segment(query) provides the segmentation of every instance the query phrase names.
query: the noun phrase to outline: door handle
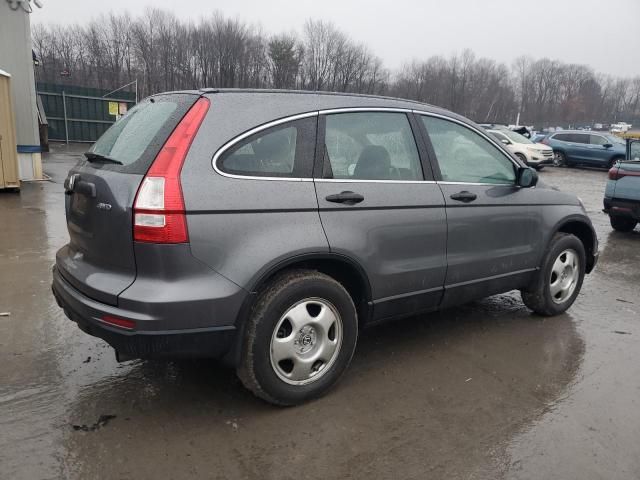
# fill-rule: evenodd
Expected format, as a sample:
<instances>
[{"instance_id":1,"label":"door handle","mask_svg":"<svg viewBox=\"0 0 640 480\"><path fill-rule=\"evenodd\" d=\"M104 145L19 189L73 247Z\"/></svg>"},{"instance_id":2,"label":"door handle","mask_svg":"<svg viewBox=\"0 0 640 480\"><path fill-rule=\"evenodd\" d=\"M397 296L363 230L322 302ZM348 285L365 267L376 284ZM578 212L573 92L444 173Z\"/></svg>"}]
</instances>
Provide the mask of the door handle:
<instances>
[{"instance_id":1,"label":"door handle","mask_svg":"<svg viewBox=\"0 0 640 480\"><path fill-rule=\"evenodd\" d=\"M349 205L357 204L364 200L364 196L360 194L349 191L345 191L338 194L327 195L326 199L327 201L337 203L343 203Z\"/></svg>"},{"instance_id":2,"label":"door handle","mask_svg":"<svg viewBox=\"0 0 640 480\"><path fill-rule=\"evenodd\" d=\"M473 201L476 200L477 196L476 194L468 191L460 191L462 192L455 193L450 196L450 198L457 201L461 201L465 203L468 203Z\"/></svg>"}]
</instances>

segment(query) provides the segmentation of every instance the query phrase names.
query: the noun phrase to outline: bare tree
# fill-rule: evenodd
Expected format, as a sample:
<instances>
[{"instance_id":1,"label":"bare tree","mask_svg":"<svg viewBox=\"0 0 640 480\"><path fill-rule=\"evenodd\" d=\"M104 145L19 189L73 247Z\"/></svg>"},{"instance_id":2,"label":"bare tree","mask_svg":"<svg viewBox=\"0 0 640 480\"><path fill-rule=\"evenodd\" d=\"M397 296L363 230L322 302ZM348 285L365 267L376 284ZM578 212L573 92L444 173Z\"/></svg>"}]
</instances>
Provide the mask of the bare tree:
<instances>
[{"instance_id":1,"label":"bare tree","mask_svg":"<svg viewBox=\"0 0 640 480\"><path fill-rule=\"evenodd\" d=\"M477 57L470 49L448 57L436 56L408 63L392 75L377 56L365 45L357 43L328 21L308 19L302 27L302 34L284 33L268 36L258 26L227 17L218 12L195 23L182 21L167 11L151 8L135 19L125 13L102 16L84 25L33 25L33 47L41 61L36 75L39 82L60 83L60 71L69 70L74 85L114 89L137 78L141 96L167 90L209 87L296 88L361 93L389 94L442 106L482 122L513 122L519 112L522 123L542 126L621 121L640 122L640 78L618 78L597 74L584 65L569 64L545 58L536 60L525 56L517 58L509 68L490 59Z\"/></svg>"}]
</instances>

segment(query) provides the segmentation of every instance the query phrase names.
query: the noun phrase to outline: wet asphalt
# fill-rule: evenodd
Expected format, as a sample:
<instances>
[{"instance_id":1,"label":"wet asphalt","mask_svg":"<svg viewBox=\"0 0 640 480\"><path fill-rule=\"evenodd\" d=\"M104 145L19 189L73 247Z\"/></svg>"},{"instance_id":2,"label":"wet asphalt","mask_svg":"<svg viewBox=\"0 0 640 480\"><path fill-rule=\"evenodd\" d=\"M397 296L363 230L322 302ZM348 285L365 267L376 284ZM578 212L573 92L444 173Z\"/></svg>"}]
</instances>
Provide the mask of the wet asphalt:
<instances>
[{"instance_id":1,"label":"wet asphalt","mask_svg":"<svg viewBox=\"0 0 640 480\"><path fill-rule=\"evenodd\" d=\"M400 478L408 479L640 479L640 226L631 234L614 233L601 209L606 173L598 170L545 168L540 179L581 196L599 234L601 258L595 272L587 277L577 303L565 314L551 319L534 316L524 307L516 291L454 309L371 328L363 332L352 365L337 387L320 400L296 408L280 409L265 404L244 390L232 371L209 361L135 361L118 364L109 345L85 334L63 315L50 293L50 270L57 249L67 242L63 203L63 179L82 149L56 146L43 164L52 181L24 184L20 194L0 193L0 315L0 347L0 479L100 478L131 479L163 478L266 479Z\"/></svg>"}]
</instances>

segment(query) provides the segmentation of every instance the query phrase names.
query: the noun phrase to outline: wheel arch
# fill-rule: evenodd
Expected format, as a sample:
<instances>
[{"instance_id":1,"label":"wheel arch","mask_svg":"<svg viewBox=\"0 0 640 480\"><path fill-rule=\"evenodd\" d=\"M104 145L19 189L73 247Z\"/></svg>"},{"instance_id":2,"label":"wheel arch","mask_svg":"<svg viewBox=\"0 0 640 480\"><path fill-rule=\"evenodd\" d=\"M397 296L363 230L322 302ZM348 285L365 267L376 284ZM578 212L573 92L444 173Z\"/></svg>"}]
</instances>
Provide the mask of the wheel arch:
<instances>
[{"instance_id":1,"label":"wheel arch","mask_svg":"<svg viewBox=\"0 0 640 480\"><path fill-rule=\"evenodd\" d=\"M551 238L557 233L565 233L574 235L581 241L585 248L586 258L586 273L590 273L593 269L595 265L595 261L597 254L597 238L593 227L588 223L579 217L570 217L560 222L554 230Z\"/></svg>"},{"instance_id":2,"label":"wheel arch","mask_svg":"<svg viewBox=\"0 0 640 480\"><path fill-rule=\"evenodd\" d=\"M515 151L514 150L514 155L515 155L521 160L523 159L519 157L524 157L524 160L528 162L530 159L529 160L529 155L523 151L519 150Z\"/></svg>"},{"instance_id":3,"label":"wheel arch","mask_svg":"<svg viewBox=\"0 0 640 480\"><path fill-rule=\"evenodd\" d=\"M625 160L626 157L625 154L617 153L613 153L609 158L607 163L607 167L613 167L618 160Z\"/></svg>"},{"instance_id":4,"label":"wheel arch","mask_svg":"<svg viewBox=\"0 0 640 480\"><path fill-rule=\"evenodd\" d=\"M286 259L278 261L259 272L247 287L249 294L241 307L236 323L236 339L234 347L225 358L226 362L237 366L240 356L246 322L259 293L269 281L283 272L296 269L304 269L315 270L326 274L338 281L345 288L352 298L358 314L358 323L361 327L370 319L372 311L372 293L370 283L365 270L357 261L345 255L328 252L320 252L296 255Z\"/></svg>"}]
</instances>

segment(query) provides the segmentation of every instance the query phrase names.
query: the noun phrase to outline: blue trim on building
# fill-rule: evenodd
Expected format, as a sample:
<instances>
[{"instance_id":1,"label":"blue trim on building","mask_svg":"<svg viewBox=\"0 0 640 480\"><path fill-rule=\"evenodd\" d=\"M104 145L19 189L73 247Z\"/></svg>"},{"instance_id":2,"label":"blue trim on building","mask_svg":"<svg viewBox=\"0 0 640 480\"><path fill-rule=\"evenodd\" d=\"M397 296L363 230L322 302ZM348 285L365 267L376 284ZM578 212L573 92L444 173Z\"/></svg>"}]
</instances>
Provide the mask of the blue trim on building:
<instances>
[{"instance_id":1,"label":"blue trim on building","mask_svg":"<svg viewBox=\"0 0 640 480\"><path fill-rule=\"evenodd\" d=\"M42 149L40 145L17 145L17 152L20 153L38 153L42 152Z\"/></svg>"}]
</instances>

